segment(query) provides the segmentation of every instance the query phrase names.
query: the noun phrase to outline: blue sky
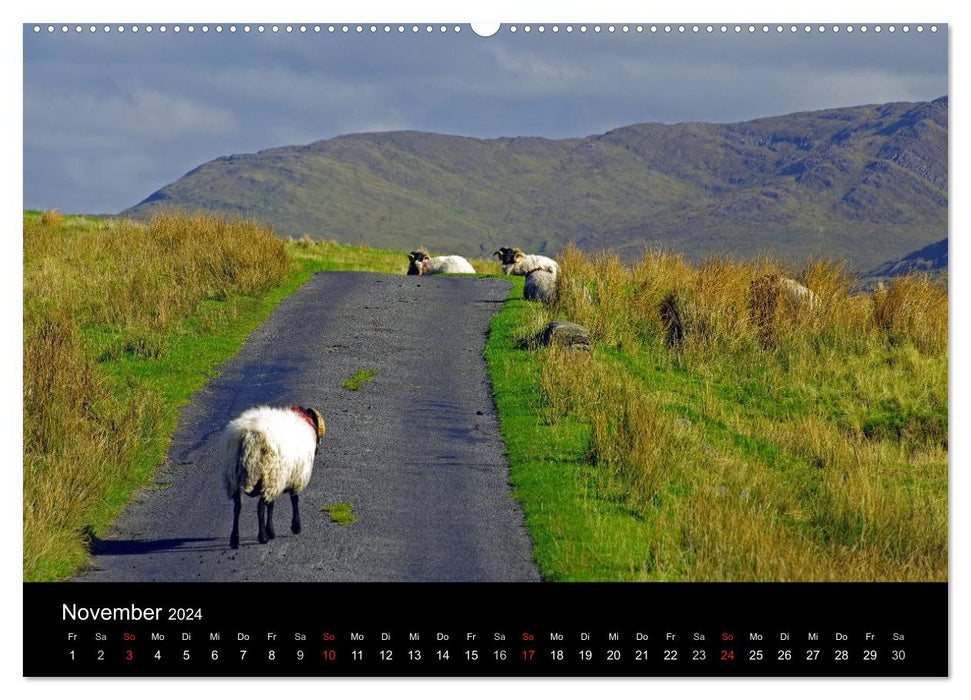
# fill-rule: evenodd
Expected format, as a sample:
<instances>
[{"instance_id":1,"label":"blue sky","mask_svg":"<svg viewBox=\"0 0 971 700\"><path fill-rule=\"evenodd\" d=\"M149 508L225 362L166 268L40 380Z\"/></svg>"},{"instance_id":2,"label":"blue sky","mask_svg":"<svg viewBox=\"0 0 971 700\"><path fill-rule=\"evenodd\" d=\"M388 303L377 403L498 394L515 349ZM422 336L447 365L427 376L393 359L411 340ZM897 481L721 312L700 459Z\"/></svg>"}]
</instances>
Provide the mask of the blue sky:
<instances>
[{"instance_id":1,"label":"blue sky","mask_svg":"<svg viewBox=\"0 0 971 700\"><path fill-rule=\"evenodd\" d=\"M116 212L132 205L198 165L218 156L317 140L351 132L408 129L482 137L533 135L554 138L602 133L629 123L697 121L727 122L799 111L877 102L930 100L947 93L947 32L922 32L789 32L733 32L665 33L609 32L550 32L510 32L507 25L493 38L476 37L465 24L460 32L397 32L329 33L229 33L227 23L223 32L158 32L101 32L33 33L31 24L24 27L24 207L91 213Z\"/></svg>"}]
</instances>

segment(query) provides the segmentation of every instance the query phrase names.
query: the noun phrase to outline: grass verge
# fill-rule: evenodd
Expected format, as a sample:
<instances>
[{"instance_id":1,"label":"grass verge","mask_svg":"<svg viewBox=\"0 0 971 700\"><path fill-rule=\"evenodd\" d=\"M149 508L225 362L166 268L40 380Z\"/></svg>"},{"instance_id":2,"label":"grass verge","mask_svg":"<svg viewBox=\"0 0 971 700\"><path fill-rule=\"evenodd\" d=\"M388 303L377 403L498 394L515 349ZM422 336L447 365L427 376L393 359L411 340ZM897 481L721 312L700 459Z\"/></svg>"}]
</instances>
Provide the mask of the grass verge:
<instances>
[{"instance_id":1,"label":"grass verge","mask_svg":"<svg viewBox=\"0 0 971 700\"><path fill-rule=\"evenodd\" d=\"M592 427L576 417L564 416L552 422L548 401L542 389L542 367L539 354L524 342L544 325L541 307L522 298L523 278L515 276L508 301L493 319L485 351L511 472L512 495L522 504L527 528L533 540L534 555L545 581L612 581L638 579L637 565L651 546L653 530L631 509L617 489L603 489L598 468L589 461Z\"/></svg>"},{"instance_id":2,"label":"grass verge","mask_svg":"<svg viewBox=\"0 0 971 700\"><path fill-rule=\"evenodd\" d=\"M72 576L88 559L87 538L102 535L137 489L152 485L151 476L164 459L180 407L209 380L281 300L295 291L312 273L323 270L373 270L404 273L404 253L326 243L284 242L256 222L226 219L206 214L163 215L143 223L30 211L24 213L24 370L23 575L25 581L61 580Z\"/></svg>"},{"instance_id":3,"label":"grass verge","mask_svg":"<svg viewBox=\"0 0 971 700\"><path fill-rule=\"evenodd\" d=\"M382 272L392 274L406 274L408 266L407 252L373 248L366 245L349 245L323 240L316 240L304 235L301 239L288 241L287 250L291 257L306 270L310 272L344 270ZM489 275L502 273L497 260L469 258L470 262L478 273Z\"/></svg>"},{"instance_id":4,"label":"grass verge","mask_svg":"<svg viewBox=\"0 0 971 700\"><path fill-rule=\"evenodd\" d=\"M522 301L520 282L493 323L486 353L510 464L515 497L521 501L542 575L548 580L741 581L848 581L947 580L947 294L922 277L904 278L871 294L853 294L848 280L833 266L815 262L798 272L785 271L772 261L735 262L714 260L692 267L675 257L652 253L630 269L609 255L591 256L569 251L561 259L558 301L549 307ZM576 321L590 328L595 345L592 354L532 347L523 341L552 319ZM818 294L818 304L795 306L749 282L785 272L803 279Z\"/></svg>"},{"instance_id":5,"label":"grass verge","mask_svg":"<svg viewBox=\"0 0 971 700\"><path fill-rule=\"evenodd\" d=\"M273 308L317 271L364 270L404 274L407 264L406 253L312 240L282 241L260 223L200 213L161 214L146 223L32 211L24 212L24 380L23 575L25 581L61 580L72 576L88 560L87 539L101 536L139 487L166 488L150 481L165 456L180 407L233 355ZM475 261L486 272L499 270L494 261ZM354 377L354 388L370 377Z\"/></svg>"},{"instance_id":6,"label":"grass verge","mask_svg":"<svg viewBox=\"0 0 971 700\"><path fill-rule=\"evenodd\" d=\"M204 214L165 214L141 223L29 212L24 213L24 373L23 580L58 580L68 577L87 561L87 537L100 536L137 488L145 485L164 456L180 405L211 376L219 362L232 355L276 303L300 284L304 276L290 261L282 241L256 222L224 219Z\"/></svg>"}]
</instances>

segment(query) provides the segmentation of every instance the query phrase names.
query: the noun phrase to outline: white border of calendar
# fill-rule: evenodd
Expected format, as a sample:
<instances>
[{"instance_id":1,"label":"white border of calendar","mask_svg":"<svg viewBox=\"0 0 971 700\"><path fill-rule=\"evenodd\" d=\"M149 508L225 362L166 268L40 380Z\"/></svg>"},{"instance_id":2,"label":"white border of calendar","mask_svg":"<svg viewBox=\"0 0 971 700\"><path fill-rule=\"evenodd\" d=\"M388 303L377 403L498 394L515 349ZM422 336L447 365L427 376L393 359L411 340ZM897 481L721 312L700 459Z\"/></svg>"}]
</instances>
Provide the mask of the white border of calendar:
<instances>
[{"instance_id":1,"label":"white border of calendar","mask_svg":"<svg viewBox=\"0 0 971 700\"><path fill-rule=\"evenodd\" d=\"M22 23L55 21L168 22L258 21L397 22L587 22L691 22L830 23L921 22L949 24L950 183L949 213L951 230L964 231L968 217L956 192L966 190L967 121L961 88L966 85L971 23L960 24L953 2L884 0L879 7L828 0L815 0L803 4L741 0L656 3L615 0L561 1L495 0L470 3L424 0L340 4L289 0L241 4L174 0L152 3L53 0L4 7L2 50L3 94L11 103L2 111L4 123L2 201L2 297L0 327L16 338L1 345L4 387L16 387L0 405L6 465L22 463L21 353L22 268L20 241L22 198ZM965 459L971 452L960 427L969 424L969 371L959 361L950 363L950 576L950 680L885 679L740 679L390 680L368 679L341 680L297 679L261 680L206 679L140 680L23 680L21 630L8 632L2 639L2 670L16 685L6 687L44 700L82 693L92 698L137 695L143 700L167 700L172 692L193 697L225 692L239 700L286 692L312 697L346 695L355 699L392 694L397 698L490 698L506 693L541 694L570 699L606 692L617 698L677 695L683 698L777 698L814 700L864 694L881 699L924 697L967 697L971 689L971 596L968 540L970 516L971 479ZM949 237L951 320L949 358L965 359L969 345L971 282L964 276L963 238ZM2 512L5 554L2 600L14 601L15 610L0 611L10 631L22 616L21 510L9 502Z\"/></svg>"}]
</instances>

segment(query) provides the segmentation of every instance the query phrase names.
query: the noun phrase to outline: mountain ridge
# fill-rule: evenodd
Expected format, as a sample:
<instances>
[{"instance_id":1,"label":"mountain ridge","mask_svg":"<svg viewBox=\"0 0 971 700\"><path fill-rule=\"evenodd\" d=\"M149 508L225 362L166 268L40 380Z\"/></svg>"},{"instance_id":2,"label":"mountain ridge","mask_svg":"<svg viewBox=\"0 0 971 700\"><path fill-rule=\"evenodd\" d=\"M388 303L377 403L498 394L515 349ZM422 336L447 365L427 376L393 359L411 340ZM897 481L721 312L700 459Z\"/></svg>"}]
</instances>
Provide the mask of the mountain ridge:
<instances>
[{"instance_id":1,"label":"mountain ridge","mask_svg":"<svg viewBox=\"0 0 971 700\"><path fill-rule=\"evenodd\" d=\"M530 136L487 139L413 131L368 132L220 157L202 164L123 213L141 219L160 207L204 208L268 220L283 235L315 237L398 249L422 245L443 252L485 256L500 245L513 245L553 254L572 241L585 250L612 249L630 260L650 245L679 250L695 260L716 252L744 256L767 253L789 259L822 256L844 259L863 271L947 236L947 151L948 97L928 102L899 102L792 113L727 124L698 122L630 124L597 135L559 139Z\"/></svg>"},{"instance_id":2,"label":"mountain ridge","mask_svg":"<svg viewBox=\"0 0 971 700\"><path fill-rule=\"evenodd\" d=\"M948 269L948 239L945 238L908 254L887 262L867 272L865 276L869 278L878 278L891 277L909 274L946 274Z\"/></svg>"}]
</instances>

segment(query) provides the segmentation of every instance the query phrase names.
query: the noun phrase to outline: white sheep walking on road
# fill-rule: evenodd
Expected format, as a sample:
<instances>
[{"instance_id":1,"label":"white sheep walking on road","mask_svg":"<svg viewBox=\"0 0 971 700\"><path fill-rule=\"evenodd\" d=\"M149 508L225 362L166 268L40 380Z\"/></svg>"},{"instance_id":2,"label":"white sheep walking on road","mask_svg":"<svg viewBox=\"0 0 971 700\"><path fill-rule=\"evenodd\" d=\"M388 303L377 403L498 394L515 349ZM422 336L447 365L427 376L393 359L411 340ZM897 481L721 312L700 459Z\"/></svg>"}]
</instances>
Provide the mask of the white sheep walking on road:
<instances>
[{"instance_id":1,"label":"white sheep walking on road","mask_svg":"<svg viewBox=\"0 0 971 700\"><path fill-rule=\"evenodd\" d=\"M285 492L290 494L292 509L291 531L296 535L301 529L297 496L309 483L319 441L325 432L324 418L316 410L294 406L283 408L260 406L246 411L227 425L223 432L224 456L224 478L227 494L233 501L233 527L229 544L234 549L239 547L239 519L242 493L259 498L257 509L259 530L258 541L262 544L275 537L273 525L273 510L275 499Z\"/></svg>"},{"instance_id":2,"label":"white sheep walking on road","mask_svg":"<svg viewBox=\"0 0 971 700\"><path fill-rule=\"evenodd\" d=\"M408 255L409 265L407 275L459 274L475 274L475 270L466 259L458 255L442 256L432 258L426 253L422 251L413 251Z\"/></svg>"}]
</instances>

